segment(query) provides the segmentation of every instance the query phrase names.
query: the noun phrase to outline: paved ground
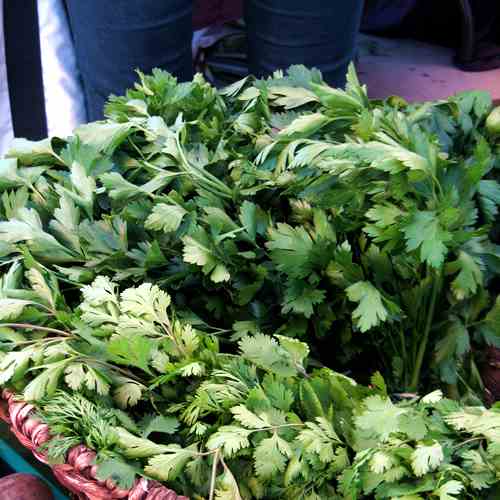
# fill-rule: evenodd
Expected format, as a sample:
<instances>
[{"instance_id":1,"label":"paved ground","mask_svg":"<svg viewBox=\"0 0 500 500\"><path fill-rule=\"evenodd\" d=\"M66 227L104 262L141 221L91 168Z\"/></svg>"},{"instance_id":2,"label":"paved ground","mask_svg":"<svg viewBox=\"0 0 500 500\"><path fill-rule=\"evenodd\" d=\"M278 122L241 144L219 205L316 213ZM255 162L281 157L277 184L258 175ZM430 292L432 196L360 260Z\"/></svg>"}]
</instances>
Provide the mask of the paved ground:
<instances>
[{"instance_id":1,"label":"paved ground","mask_svg":"<svg viewBox=\"0 0 500 500\"><path fill-rule=\"evenodd\" d=\"M390 39L360 34L357 68L361 78L368 86L370 97L381 98L391 95L399 95L408 100L427 100L443 98L460 91L475 89L481 89L489 91L495 100L500 103L500 69L478 73L464 72L455 67L452 61L453 55L452 51L445 48L405 39Z\"/></svg>"}]
</instances>

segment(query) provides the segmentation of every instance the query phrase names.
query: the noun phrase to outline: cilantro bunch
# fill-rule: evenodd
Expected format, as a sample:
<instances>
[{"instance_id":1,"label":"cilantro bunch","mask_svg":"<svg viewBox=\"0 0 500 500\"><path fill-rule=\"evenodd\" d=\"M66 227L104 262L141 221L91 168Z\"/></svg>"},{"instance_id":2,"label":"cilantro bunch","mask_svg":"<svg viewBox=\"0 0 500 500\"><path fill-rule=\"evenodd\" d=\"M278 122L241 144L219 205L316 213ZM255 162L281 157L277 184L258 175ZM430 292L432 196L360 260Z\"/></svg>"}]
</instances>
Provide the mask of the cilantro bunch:
<instances>
[{"instance_id":1,"label":"cilantro bunch","mask_svg":"<svg viewBox=\"0 0 500 500\"><path fill-rule=\"evenodd\" d=\"M382 375L374 374L369 388L327 368L315 368L307 344L283 335L272 336L259 333L241 337L235 350L218 342L221 334L193 317L181 316L172 306L171 297L157 286L147 283L123 289L103 275L82 288L79 306L71 308L62 300L55 275L32 263L24 283L18 262L3 279L14 298L2 299L2 312L12 318L1 330L0 384L14 389L36 403L38 414L57 437L44 445L51 461L63 461L71 448L82 442L97 451L97 477L128 489L137 477L153 478L190 497L236 500L267 499L346 499L439 498L445 500L468 498L496 498L500 482L500 412L479 407L470 407L445 399L439 389L421 398L408 396L398 403L391 400Z\"/></svg>"}]
</instances>

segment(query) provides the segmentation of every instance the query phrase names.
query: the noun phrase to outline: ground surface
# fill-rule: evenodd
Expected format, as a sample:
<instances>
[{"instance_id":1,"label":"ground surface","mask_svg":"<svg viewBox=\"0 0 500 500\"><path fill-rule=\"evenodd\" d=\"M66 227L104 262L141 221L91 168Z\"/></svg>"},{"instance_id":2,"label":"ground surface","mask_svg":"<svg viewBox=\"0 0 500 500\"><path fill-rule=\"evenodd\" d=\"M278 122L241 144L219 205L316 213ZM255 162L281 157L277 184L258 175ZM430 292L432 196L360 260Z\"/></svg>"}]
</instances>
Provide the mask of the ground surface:
<instances>
[{"instance_id":1,"label":"ground surface","mask_svg":"<svg viewBox=\"0 0 500 500\"><path fill-rule=\"evenodd\" d=\"M453 52L448 49L411 40L382 38L369 35L361 34L359 40L359 46L357 67L361 78L368 86L370 97L381 98L391 95L399 95L410 101L440 99L461 91L475 89L489 90L495 100L500 103L500 69L478 73L464 72L453 65Z\"/></svg>"}]
</instances>

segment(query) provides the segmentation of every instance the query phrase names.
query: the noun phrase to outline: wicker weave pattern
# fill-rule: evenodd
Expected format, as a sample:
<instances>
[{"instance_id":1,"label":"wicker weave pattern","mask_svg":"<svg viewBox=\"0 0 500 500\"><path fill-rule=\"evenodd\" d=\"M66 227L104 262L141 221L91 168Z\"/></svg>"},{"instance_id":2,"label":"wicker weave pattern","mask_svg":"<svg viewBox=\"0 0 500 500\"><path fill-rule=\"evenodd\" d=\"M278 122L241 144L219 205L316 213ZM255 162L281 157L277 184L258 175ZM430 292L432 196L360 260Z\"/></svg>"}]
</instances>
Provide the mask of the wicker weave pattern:
<instances>
[{"instance_id":1,"label":"wicker weave pattern","mask_svg":"<svg viewBox=\"0 0 500 500\"><path fill-rule=\"evenodd\" d=\"M116 499L139 500L190 500L185 496L179 496L172 490L156 482L142 478L137 480L130 490L119 489L111 480L102 481L96 478L96 467L93 463L96 453L83 445L77 445L70 450L65 464L51 465L54 475L63 486L74 494L81 500L112 500ZM33 414L35 407L27 402L16 400L12 392L5 390L1 393L0 417L10 425L11 430L22 445L30 450L36 458L44 464L48 464L47 456L38 448L52 438L48 426L36 419Z\"/></svg>"}]
</instances>

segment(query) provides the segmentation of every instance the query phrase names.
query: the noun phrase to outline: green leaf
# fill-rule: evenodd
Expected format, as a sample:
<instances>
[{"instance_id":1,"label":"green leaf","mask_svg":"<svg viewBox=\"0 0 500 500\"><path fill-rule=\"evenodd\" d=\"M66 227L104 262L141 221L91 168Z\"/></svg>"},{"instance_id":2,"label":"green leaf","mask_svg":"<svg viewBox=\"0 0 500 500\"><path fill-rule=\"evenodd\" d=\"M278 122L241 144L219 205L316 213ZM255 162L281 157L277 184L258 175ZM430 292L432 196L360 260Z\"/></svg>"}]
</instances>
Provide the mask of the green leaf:
<instances>
[{"instance_id":1,"label":"green leaf","mask_svg":"<svg viewBox=\"0 0 500 500\"><path fill-rule=\"evenodd\" d=\"M107 350L113 361L119 364L133 366L137 367L150 374L149 362L151 358L151 353L156 343L145 336L137 334L131 337L119 336L114 336L107 344Z\"/></svg>"},{"instance_id":2,"label":"green leaf","mask_svg":"<svg viewBox=\"0 0 500 500\"><path fill-rule=\"evenodd\" d=\"M443 449L440 443L435 442L431 445L426 445L418 444L412 455L411 459L412 468L415 474L419 477L423 476L429 472L437 469L444 459Z\"/></svg>"},{"instance_id":3,"label":"green leaf","mask_svg":"<svg viewBox=\"0 0 500 500\"><path fill-rule=\"evenodd\" d=\"M465 489L463 484L459 481L455 480L450 480L445 483L436 490L435 494L439 496L439 500L455 500L460 498L461 492Z\"/></svg>"},{"instance_id":4,"label":"green leaf","mask_svg":"<svg viewBox=\"0 0 500 500\"><path fill-rule=\"evenodd\" d=\"M183 449L178 445L174 444L169 446L173 451L169 453L160 454L149 459L148 464L144 469L145 473L153 477L162 481L174 480L182 471L189 460L193 458L195 454L194 450L189 448Z\"/></svg>"},{"instance_id":5,"label":"green leaf","mask_svg":"<svg viewBox=\"0 0 500 500\"><path fill-rule=\"evenodd\" d=\"M275 335L281 347L287 351L290 355L292 359L294 364L304 370L304 365L306 360L309 355L310 351L308 344L302 342L297 339L287 337L279 335Z\"/></svg>"},{"instance_id":6,"label":"green leaf","mask_svg":"<svg viewBox=\"0 0 500 500\"><path fill-rule=\"evenodd\" d=\"M231 408L231 412L236 420L242 425L247 428L252 429L259 429L268 427L269 423L265 420L256 415L249 410L243 405L239 405Z\"/></svg>"},{"instance_id":7,"label":"green leaf","mask_svg":"<svg viewBox=\"0 0 500 500\"><path fill-rule=\"evenodd\" d=\"M308 285L306 282L295 279L288 282L283 299L282 310L284 314L291 312L305 316L306 318L310 318L314 313L315 306L324 302L327 293L323 290L316 289Z\"/></svg>"},{"instance_id":8,"label":"green leaf","mask_svg":"<svg viewBox=\"0 0 500 500\"><path fill-rule=\"evenodd\" d=\"M166 324L169 323L167 312L171 302L170 296L156 285L149 283L144 283L134 288L129 288L122 292L120 306L122 312L132 314L136 316Z\"/></svg>"},{"instance_id":9,"label":"green leaf","mask_svg":"<svg viewBox=\"0 0 500 500\"><path fill-rule=\"evenodd\" d=\"M133 127L131 123L116 123L104 122L96 122L80 125L74 132L80 141L86 145L92 147L98 151L104 152L110 156L114 151L133 131Z\"/></svg>"},{"instance_id":10,"label":"green leaf","mask_svg":"<svg viewBox=\"0 0 500 500\"><path fill-rule=\"evenodd\" d=\"M39 141L33 141L23 138L14 138L6 155L7 158L17 158L21 164L28 165L42 165L53 164L57 157L53 150L50 137Z\"/></svg>"},{"instance_id":11,"label":"green leaf","mask_svg":"<svg viewBox=\"0 0 500 500\"><path fill-rule=\"evenodd\" d=\"M23 186L32 187L33 185L44 172L46 168L40 167L34 167L30 168L26 167L19 169L17 159L11 159L8 158L4 159L0 159L0 192L9 189Z\"/></svg>"},{"instance_id":12,"label":"green leaf","mask_svg":"<svg viewBox=\"0 0 500 500\"><path fill-rule=\"evenodd\" d=\"M39 296L42 301L46 303L50 306L52 310L55 310L56 308L55 302L56 300L54 292L47 282L45 278L42 274L37 268L33 267L26 272L26 276L34 292Z\"/></svg>"},{"instance_id":13,"label":"green leaf","mask_svg":"<svg viewBox=\"0 0 500 500\"><path fill-rule=\"evenodd\" d=\"M224 462L223 463L224 471L223 475L219 477L218 486L215 492L215 496L216 500L243 500L239 490L238 484L234 476L230 470Z\"/></svg>"},{"instance_id":14,"label":"green leaf","mask_svg":"<svg viewBox=\"0 0 500 500\"><path fill-rule=\"evenodd\" d=\"M161 203L154 206L153 210L146 220L145 225L146 229L151 229L168 233L177 231L181 223L184 216L187 212L184 208L178 205L169 205Z\"/></svg>"},{"instance_id":15,"label":"green leaf","mask_svg":"<svg viewBox=\"0 0 500 500\"><path fill-rule=\"evenodd\" d=\"M474 257L463 251L459 251L457 260L451 262L446 265L446 272L452 274L459 272L451 283L453 293L458 300L464 300L477 292L478 288L483 286L483 275L480 266Z\"/></svg>"},{"instance_id":16,"label":"green leaf","mask_svg":"<svg viewBox=\"0 0 500 500\"><path fill-rule=\"evenodd\" d=\"M130 458L145 458L164 453L177 447L172 448L170 445L163 445L157 444L145 438L141 438L136 436L122 427L114 428L117 438L117 442L124 456Z\"/></svg>"},{"instance_id":17,"label":"green leaf","mask_svg":"<svg viewBox=\"0 0 500 500\"><path fill-rule=\"evenodd\" d=\"M295 228L285 224L278 224L277 227L269 230L269 241L265 244L271 253L271 258L275 263L276 267L281 271L292 277L302 278L310 274L313 269L314 263L313 252L315 244L303 226Z\"/></svg>"},{"instance_id":18,"label":"green leaf","mask_svg":"<svg viewBox=\"0 0 500 500\"><path fill-rule=\"evenodd\" d=\"M497 180L487 180L480 180L477 186L478 188L479 203L482 211L488 223L493 223L498 213L498 205L500 205L500 184Z\"/></svg>"},{"instance_id":19,"label":"green leaf","mask_svg":"<svg viewBox=\"0 0 500 500\"><path fill-rule=\"evenodd\" d=\"M24 389L23 396L26 401L39 401L45 396L52 396L57 389L59 380L69 360L64 360L52 363L31 381Z\"/></svg>"},{"instance_id":20,"label":"green leaf","mask_svg":"<svg viewBox=\"0 0 500 500\"><path fill-rule=\"evenodd\" d=\"M388 316L388 312L383 302L383 298L379 291L369 282L365 281L360 281L346 288L347 297L352 301L358 303L357 308L353 311L352 316L361 332L365 332L374 327L387 320Z\"/></svg>"},{"instance_id":21,"label":"green leaf","mask_svg":"<svg viewBox=\"0 0 500 500\"><path fill-rule=\"evenodd\" d=\"M378 474L382 474L394 466L394 461L393 457L389 454L382 451L378 451L374 453L374 454L370 462L370 469L373 473Z\"/></svg>"},{"instance_id":22,"label":"green leaf","mask_svg":"<svg viewBox=\"0 0 500 500\"><path fill-rule=\"evenodd\" d=\"M304 88L282 86L272 87L269 87L269 98L273 100L273 105L283 106L286 110L295 108L311 102L317 102L318 98L314 93Z\"/></svg>"},{"instance_id":23,"label":"green leaf","mask_svg":"<svg viewBox=\"0 0 500 500\"><path fill-rule=\"evenodd\" d=\"M492 410L487 410L483 408L466 408L461 410L452 412L445 416L444 419L448 425L452 426L454 429L466 432L475 436L483 436L495 443L500 441L500 414Z\"/></svg>"},{"instance_id":24,"label":"green leaf","mask_svg":"<svg viewBox=\"0 0 500 500\"><path fill-rule=\"evenodd\" d=\"M84 365L81 363L70 363L65 369L65 375L64 379L66 383L71 389L75 390L79 390L83 384L85 380L85 374Z\"/></svg>"},{"instance_id":25,"label":"green leaf","mask_svg":"<svg viewBox=\"0 0 500 500\"><path fill-rule=\"evenodd\" d=\"M61 196L67 195L69 197L78 205L84 209L90 218L93 216L93 206L96 189L96 184L94 179L86 173L84 166L74 161L71 166L70 178L71 184L71 189L58 184L56 185L56 189Z\"/></svg>"},{"instance_id":26,"label":"green leaf","mask_svg":"<svg viewBox=\"0 0 500 500\"><path fill-rule=\"evenodd\" d=\"M263 334L255 334L257 335L244 337L238 343L241 354L244 358L260 367L278 375L285 376L294 376L297 372L297 368L289 352L281 347L275 339Z\"/></svg>"},{"instance_id":27,"label":"green leaf","mask_svg":"<svg viewBox=\"0 0 500 500\"><path fill-rule=\"evenodd\" d=\"M114 393L114 398L120 408L124 409L128 407L133 407L138 403L142 396L142 391L141 387L137 384L132 382L127 382L118 387Z\"/></svg>"},{"instance_id":28,"label":"green leaf","mask_svg":"<svg viewBox=\"0 0 500 500\"><path fill-rule=\"evenodd\" d=\"M36 304L35 302L28 300L17 299L11 298L0 298L0 320L9 321L17 319L23 312L23 311L26 306Z\"/></svg>"},{"instance_id":29,"label":"green leaf","mask_svg":"<svg viewBox=\"0 0 500 500\"><path fill-rule=\"evenodd\" d=\"M497 296L496 300L491 308L480 325L479 330L485 339L488 344L496 346L500 348L500 296Z\"/></svg>"},{"instance_id":30,"label":"green leaf","mask_svg":"<svg viewBox=\"0 0 500 500\"><path fill-rule=\"evenodd\" d=\"M174 417L161 415L148 415L142 419L140 425L142 429L142 437L147 438L152 433L175 434L178 429L180 424L178 420Z\"/></svg>"},{"instance_id":31,"label":"green leaf","mask_svg":"<svg viewBox=\"0 0 500 500\"><path fill-rule=\"evenodd\" d=\"M55 220L52 220L49 225L50 228L60 240L67 244L75 251L79 253L81 252L80 238L78 232L78 225L80 221L80 211L71 198L67 193L62 193L59 200L59 208L54 209L54 214Z\"/></svg>"},{"instance_id":32,"label":"green leaf","mask_svg":"<svg viewBox=\"0 0 500 500\"><path fill-rule=\"evenodd\" d=\"M25 348L25 350L8 352L3 358L0 358L0 384L4 384L12 379L16 379L25 374L29 366L29 362L36 352L33 348Z\"/></svg>"},{"instance_id":33,"label":"green leaf","mask_svg":"<svg viewBox=\"0 0 500 500\"><path fill-rule=\"evenodd\" d=\"M396 406L387 398L383 398L378 396L371 396L365 399L364 403L366 410L355 418L356 425L360 428L369 432L379 437L381 441L386 441L391 434L399 431L400 422L400 418L405 412L405 410Z\"/></svg>"},{"instance_id":34,"label":"green leaf","mask_svg":"<svg viewBox=\"0 0 500 500\"><path fill-rule=\"evenodd\" d=\"M284 472L287 460L293 453L289 444L275 433L272 437L263 439L256 447L253 455L254 459L254 465L256 473L262 480L267 480L278 474L280 474Z\"/></svg>"},{"instance_id":35,"label":"green leaf","mask_svg":"<svg viewBox=\"0 0 500 500\"><path fill-rule=\"evenodd\" d=\"M306 428L300 432L296 439L302 444L305 453L316 454L321 462L326 463L334 461L335 457L334 451L336 446L341 443L340 439L329 421L322 417L316 417L316 423L312 422L306 422Z\"/></svg>"},{"instance_id":36,"label":"green leaf","mask_svg":"<svg viewBox=\"0 0 500 500\"><path fill-rule=\"evenodd\" d=\"M461 320L457 319L453 319L447 323L444 335L436 344L434 358L439 368L442 380L450 384L456 383L457 379L457 364L470 349L470 337L467 329Z\"/></svg>"},{"instance_id":37,"label":"green leaf","mask_svg":"<svg viewBox=\"0 0 500 500\"><path fill-rule=\"evenodd\" d=\"M432 211L421 211L414 214L410 223L403 227L403 230L407 243L406 247L409 252L420 248L420 257L423 262L427 262L430 266L437 268L441 268L448 250L445 244L450 241L452 236L449 232L443 229L436 213Z\"/></svg>"},{"instance_id":38,"label":"green leaf","mask_svg":"<svg viewBox=\"0 0 500 500\"><path fill-rule=\"evenodd\" d=\"M381 228L385 228L393 225L404 213L400 208L392 204L387 204L383 205L375 205L366 212L366 217L374 223L374 225Z\"/></svg>"},{"instance_id":39,"label":"green leaf","mask_svg":"<svg viewBox=\"0 0 500 500\"><path fill-rule=\"evenodd\" d=\"M383 377L380 372L376 371L372 376L370 380L371 385L375 387L375 389L379 392L381 396L386 397L388 396L387 386Z\"/></svg>"},{"instance_id":40,"label":"green leaf","mask_svg":"<svg viewBox=\"0 0 500 500\"><path fill-rule=\"evenodd\" d=\"M297 136L304 137L308 137L316 132L331 121L332 119L320 113L313 113L311 114L304 114L293 120L292 123L283 129L278 134L278 138L288 140Z\"/></svg>"},{"instance_id":41,"label":"green leaf","mask_svg":"<svg viewBox=\"0 0 500 500\"><path fill-rule=\"evenodd\" d=\"M220 262L212 243L209 238L208 234L201 228L197 228L190 236L185 236L182 240L184 244L183 253L183 257L184 261L202 267L203 273L207 275L210 274L212 281L217 283L230 280L230 273L224 264Z\"/></svg>"},{"instance_id":42,"label":"green leaf","mask_svg":"<svg viewBox=\"0 0 500 500\"><path fill-rule=\"evenodd\" d=\"M18 214L25 220L15 219L0 222L0 242L11 244L26 242L32 254L43 262L64 263L76 261L75 255L68 249L59 243L54 237L43 230L41 222L37 213L32 209L20 209Z\"/></svg>"},{"instance_id":43,"label":"green leaf","mask_svg":"<svg viewBox=\"0 0 500 500\"><path fill-rule=\"evenodd\" d=\"M222 426L213 434L210 437L206 444L208 449L213 450L220 448L223 452L225 457L230 457L232 456L242 449L251 446L248 438L252 431L233 425L228 425L226 426Z\"/></svg>"}]
</instances>

